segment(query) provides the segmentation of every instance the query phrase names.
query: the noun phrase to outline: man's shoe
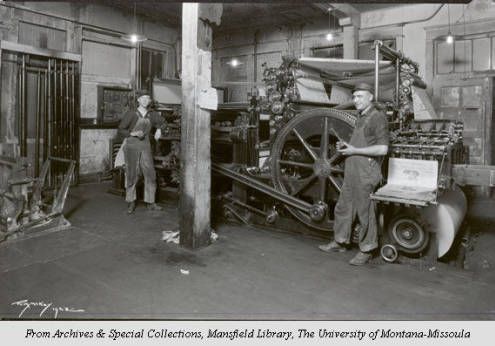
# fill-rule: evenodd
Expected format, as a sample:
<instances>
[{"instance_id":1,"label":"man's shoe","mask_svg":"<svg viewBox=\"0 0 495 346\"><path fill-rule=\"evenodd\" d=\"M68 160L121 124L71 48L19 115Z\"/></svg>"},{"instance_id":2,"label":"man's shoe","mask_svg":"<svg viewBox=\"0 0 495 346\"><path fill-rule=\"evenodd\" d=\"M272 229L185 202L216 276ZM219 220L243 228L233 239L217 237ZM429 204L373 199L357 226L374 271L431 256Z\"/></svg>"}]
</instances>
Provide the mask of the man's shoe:
<instances>
[{"instance_id":1,"label":"man's shoe","mask_svg":"<svg viewBox=\"0 0 495 346\"><path fill-rule=\"evenodd\" d=\"M136 206L135 202L130 202L129 204L128 202L128 207L127 212L128 214L132 214L135 210Z\"/></svg>"},{"instance_id":2,"label":"man's shoe","mask_svg":"<svg viewBox=\"0 0 495 346\"><path fill-rule=\"evenodd\" d=\"M365 253L360 251L351 259L349 263L352 265L359 266L366 264L372 257L373 256L369 253Z\"/></svg>"},{"instance_id":3,"label":"man's shoe","mask_svg":"<svg viewBox=\"0 0 495 346\"><path fill-rule=\"evenodd\" d=\"M342 245L338 243L334 240L327 244L323 245L319 245L319 249L322 251L327 252L345 252L346 250L346 248Z\"/></svg>"},{"instance_id":4,"label":"man's shoe","mask_svg":"<svg viewBox=\"0 0 495 346\"><path fill-rule=\"evenodd\" d=\"M163 208L155 203L150 203L147 205L147 209L151 211L159 211L163 210Z\"/></svg>"}]
</instances>

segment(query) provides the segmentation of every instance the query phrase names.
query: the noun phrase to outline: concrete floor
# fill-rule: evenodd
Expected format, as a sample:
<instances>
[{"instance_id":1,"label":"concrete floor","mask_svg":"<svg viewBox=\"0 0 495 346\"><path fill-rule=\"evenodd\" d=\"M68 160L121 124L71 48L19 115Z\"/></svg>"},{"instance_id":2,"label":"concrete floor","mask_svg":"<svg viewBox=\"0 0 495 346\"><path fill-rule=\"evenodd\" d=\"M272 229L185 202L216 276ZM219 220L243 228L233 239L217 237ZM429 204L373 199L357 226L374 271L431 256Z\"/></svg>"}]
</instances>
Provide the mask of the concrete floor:
<instances>
[{"instance_id":1,"label":"concrete floor","mask_svg":"<svg viewBox=\"0 0 495 346\"><path fill-rule=\"evenodd\" d=\"M427 265L420 261L403 264L384 264L378 258L366 267L352 267L347 262L355 253L329 254L316 250L320 240L298 235L234 225L223 225L216 230L220 238L209 247L192 252L161 241L162 231L176 229L178 221L177 208L169 207L163 212L149 212L141 206L133 216L126 215L126 205L121 198L105 192L108 185L82 185L71 190L66 215L73 225L72 229L0 244L0 318L17 318L26 305L11 305L24 299L33 304L23 312L22 318L53 318L57 307L61 307L57 318L201 319L419 319L434 320L495 319L494 269L483 265L472 270L460 270L441 263ZM495 244L493 232L484 232L482 244ZM477 227L493 230L494 223L482 221ZM66 312L63 307L85 312ZM181 269L189 271L188 275L181 273Z\"/></svg>"}]
</instances>

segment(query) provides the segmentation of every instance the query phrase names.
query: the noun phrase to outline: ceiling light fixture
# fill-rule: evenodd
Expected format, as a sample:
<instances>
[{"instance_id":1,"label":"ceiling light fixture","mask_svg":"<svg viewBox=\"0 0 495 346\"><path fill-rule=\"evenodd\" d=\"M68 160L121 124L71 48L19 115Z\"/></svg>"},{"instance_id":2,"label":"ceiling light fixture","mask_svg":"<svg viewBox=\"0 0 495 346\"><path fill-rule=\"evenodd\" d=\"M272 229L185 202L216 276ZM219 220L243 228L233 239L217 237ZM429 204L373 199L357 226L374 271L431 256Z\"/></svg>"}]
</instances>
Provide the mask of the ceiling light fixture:
<instances>
[{"instance_id":1,"label":"ceiling light fixture","mask_svg":"<svg viewBox=\"0 0 495 346\"><path fill-rule=\"evenodd\" d=\"M137 28L137 24L136 7L136 3L134 3L134 7L133 26L133 32L130 34L126 34L121 36L121 38L125 40L134 44L146 41L148 39L143 35L139 34Z\"/></svg>"}]
</instances>

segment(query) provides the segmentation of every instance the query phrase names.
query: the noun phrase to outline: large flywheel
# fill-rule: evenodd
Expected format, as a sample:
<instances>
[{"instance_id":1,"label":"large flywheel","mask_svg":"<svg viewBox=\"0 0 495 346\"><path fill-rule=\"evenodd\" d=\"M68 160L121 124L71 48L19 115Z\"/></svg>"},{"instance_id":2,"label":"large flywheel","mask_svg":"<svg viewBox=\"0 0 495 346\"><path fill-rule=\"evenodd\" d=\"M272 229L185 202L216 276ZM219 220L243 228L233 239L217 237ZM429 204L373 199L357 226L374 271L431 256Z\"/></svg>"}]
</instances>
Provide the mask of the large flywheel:
<instances>
[{"instance_id":1,"label":"large flywheel","mask_svg":"<svg viewBox=\"0 0 495 346\"><path fill-rule=\"evenodd\" d=\"M313 206L308 213L302 211L293 207L286 206L289 212L300 221L313 228L324 231L330 231L333 223L333 210L343 184L344 166L344 159L336 150L336 144L339 139L349 141L355 124L355 117L351 114L343 111L332 109L314 109L300 113L288 122L279 132L272 147L271 156L271 163L272 181L275 189L309 203Z\"/></svg>"}]
</instances>

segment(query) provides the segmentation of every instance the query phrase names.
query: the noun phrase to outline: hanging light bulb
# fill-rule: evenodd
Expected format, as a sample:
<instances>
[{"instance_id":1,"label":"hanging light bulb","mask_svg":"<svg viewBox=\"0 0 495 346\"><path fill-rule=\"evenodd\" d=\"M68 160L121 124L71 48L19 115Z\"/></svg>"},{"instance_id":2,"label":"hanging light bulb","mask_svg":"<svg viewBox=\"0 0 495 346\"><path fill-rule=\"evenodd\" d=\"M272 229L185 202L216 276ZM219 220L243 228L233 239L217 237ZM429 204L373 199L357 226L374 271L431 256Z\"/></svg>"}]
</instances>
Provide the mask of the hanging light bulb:
<instances>
[{"instance_id":1,"label":"hanging light bulb","mask_svg":"<svg viewBox=\"0 0 495 346\"><path fill-rule=\"evenodd\" d=\"M334 39L334 35L332 31L333 29L331 25L331 14L332 8L331 6L328 10L329 17L328 18L328 23L329 31L326 36L326 38L328 41L332 41Z\"/></svg>"},{"instance_id":2,"label":"hanging light bulb","mask_svg":"<svg viewBox=\"0 0 495 346\"><path fill-rule=\"evenodd\" d=\"M451 32L450 14L450 6L448 3L448 33L446 37L446 43L449 44L453 44L454 42L454 37Z\"/></svg>"},{"instance_id":3,"label":"hanging light bulb","mask_svg":"<svg viewBox=\"0 0 495 346\"><path fill-rule=\"evenodd\" d=\"M126 35L122 35L121 38L134 44L139 42L143 42L147 40L147 39L145 36L137 34L128 34Z\"/></svg>"},{"instance_id":4,"label":"hanging light bulb","mask_svg":"<svg viewBox=\"0 0 495 346\"><path fill-rule=\"evenodd\" d=\"M134 32L130 34L126 34L121 36L121 38L125 40L134 44L145 41L148 39L143 35L138 34L137 26L136 9L136 3L134 3L134 15L133 19L134 28Z\"/></svg>"},{"instance_id":5,"label":"hanging light bulb","mask_svg":"<svg viewBox=\"0 0 495 346\"><path fill-rule=\"evenodd\" d=\"M453 44L454 40L454 36L452 35L450 31L449 32L446 37L446 43L449 44Z\"/></svg>"},{"instance_id":6,"label":"hanging light bulb","mask_svg":"<svg viewBox=\"0 0 495 346\"><path fill-rule=\"evenodd\" d=\"M234 68L236 68L241 65L244 64L236 58L232 58L231 60L226 63L228 65Z\"/></svg>"}]
</instances>

